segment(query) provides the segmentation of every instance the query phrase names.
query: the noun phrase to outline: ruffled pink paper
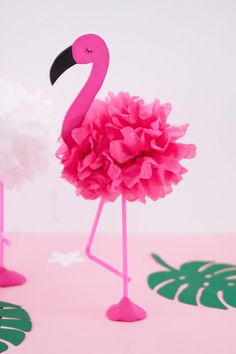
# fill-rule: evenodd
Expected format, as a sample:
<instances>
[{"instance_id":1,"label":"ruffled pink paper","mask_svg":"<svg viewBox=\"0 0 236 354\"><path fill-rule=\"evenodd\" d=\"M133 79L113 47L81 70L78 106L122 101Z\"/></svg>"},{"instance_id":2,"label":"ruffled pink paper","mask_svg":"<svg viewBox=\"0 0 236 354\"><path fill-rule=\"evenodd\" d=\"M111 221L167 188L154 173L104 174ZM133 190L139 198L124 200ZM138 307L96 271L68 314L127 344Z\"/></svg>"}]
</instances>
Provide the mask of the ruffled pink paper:
<instances>
[{"instance_id":1,"label":"ruffled pink paper","mask_svg":"<svg viewBox=\"0 0 236 354\"><path fill-rule=\"evenodd\" d=\"M145 202L146 196L154 200L164 197L172 191L172 185L178 183L182 178L182 174L188 171L179 162L185 158L193 158L196 153L196 147L192 144L177 143L176 141L185 135L188 125L186 124L176 127L167 123L167 119L171 111L170 103L162 104L156 98L153 103L147 104L140 98L136 96L131 96L127 93L121 92L116 95L110 92L105 101L98 99L94 100L81 126L71 132L76 144L70 150L63 142L56 153L61 160L63 167L62 176L76 187L77 194L82 196L86 199L94 199L101 197L108 201L114 201L120 194L124 194L127 200Z\"/></svg>"}]
</instances>

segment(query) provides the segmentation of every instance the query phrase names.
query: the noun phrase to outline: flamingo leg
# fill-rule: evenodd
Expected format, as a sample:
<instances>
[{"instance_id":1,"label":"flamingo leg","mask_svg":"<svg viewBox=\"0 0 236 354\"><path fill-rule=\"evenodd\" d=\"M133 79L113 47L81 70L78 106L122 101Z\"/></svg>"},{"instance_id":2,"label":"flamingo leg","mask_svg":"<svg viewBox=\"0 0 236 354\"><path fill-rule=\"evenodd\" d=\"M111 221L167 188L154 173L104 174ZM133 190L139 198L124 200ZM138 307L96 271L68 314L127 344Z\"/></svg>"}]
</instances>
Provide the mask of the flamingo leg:
<instances>
[{"instance_id":1,"label":"flamingo leg","mask_svg":"<svg viewBox=\"0 0 236 354\"><path fill-rule=\"evenodd\" d=\"M115 321L132 322L142 320L147 316L146 312L142 308L131 301L128 296L128 282L127 278L128 270L128 264L127 241L127 220L126 203L126 199L124 195L122 195L122 242L123 264L123 294L122 298L119 303L116 304L109 307L106 313L107 316L110 320Z\"/></svg>"},{"instance_id":2,"label":"flamingo leg","mask_svg":"<svg viewBox=\"0 0 236 354\"><path fill-rule=\"evenodd\" d=\"M122 243L123 263L123 295L124 297L128 297L128 280L127 282L128 276L128 264L127 245L127 219L126 204L126 200L124 196L122 194L122 201L121 199L122 205Z\"/></svg>"},{"instance_id":3,"label":"flamingo leg","mask_svg":"<svg viewBox=\"0 0 236 354\"><path fill-rule=\"evenodd\" d=\"M0 268L2 268L4 264L4 235L3 237L4 227L4 190L3 184L1 181L0 183Z\"/></svg>"},{"instance_id":4,"label":"flamingo leg","mask_svg":"<svg viewBox=\"0 0 236 354\"><path fill-rule=\"evenodd\" d=\"M85 252L88 257L88 258L92 260L101 266L122 278L127 282L131 279L127 277L127 272L124 274L119 271L112 266L97 257L92 254L91 253L91 249L94 238L98 224L101 214L105 201L101 198L95 217L89 236L88 240L86 245Z\"/></svg>"}]
</instances>

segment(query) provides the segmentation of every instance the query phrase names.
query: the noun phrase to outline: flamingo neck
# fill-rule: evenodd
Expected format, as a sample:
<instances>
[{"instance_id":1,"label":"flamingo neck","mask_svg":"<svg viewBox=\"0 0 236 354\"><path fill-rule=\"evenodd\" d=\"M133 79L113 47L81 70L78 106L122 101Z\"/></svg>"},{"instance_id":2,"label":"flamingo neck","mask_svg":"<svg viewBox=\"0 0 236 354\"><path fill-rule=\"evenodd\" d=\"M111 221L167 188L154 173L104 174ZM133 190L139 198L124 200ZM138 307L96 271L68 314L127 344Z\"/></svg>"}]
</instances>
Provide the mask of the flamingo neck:
<instances>
[{"instance_id":1,"label":"flamingo neck","mask_svg":"<svg viewBox=\"0 0 236 354\"><path fill-rule=\"evenodd\" d=\"M109 56L108 54L105 61L104 57L99 61L94 62L92 68L91 72L88 79L76 98L75 99L67 112L63 123L61 137L68 147L72 147L75 143L73 139L71 134L74 129L80 127L97 93L101 87L105 78L107 72L109 61Z\"/></svg>"}]
</instances>

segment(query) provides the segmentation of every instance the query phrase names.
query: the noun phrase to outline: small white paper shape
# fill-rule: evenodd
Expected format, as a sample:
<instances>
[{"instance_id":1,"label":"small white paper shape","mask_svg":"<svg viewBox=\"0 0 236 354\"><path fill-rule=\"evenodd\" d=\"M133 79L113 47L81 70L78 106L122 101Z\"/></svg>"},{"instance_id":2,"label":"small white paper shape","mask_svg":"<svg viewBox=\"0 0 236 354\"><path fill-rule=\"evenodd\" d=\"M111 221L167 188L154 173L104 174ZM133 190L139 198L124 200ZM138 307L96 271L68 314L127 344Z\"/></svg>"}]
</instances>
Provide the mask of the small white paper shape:
<instances>
[{"instance_id":1,"label":"small white paper shape","mask_svg":"<svg viewBox=\"0 0 236 354\"><path fill-rule=\"evenodd\" d=\"M68 267L72 265L74 263L81 263L85 262L85 257L84 259L78 251L77 251L66 253L59 252L55 251L54 250L51 254L49 259L47 260L49 264L50 263L59 264L64 267Z\"/></svg>"}]
</instances>

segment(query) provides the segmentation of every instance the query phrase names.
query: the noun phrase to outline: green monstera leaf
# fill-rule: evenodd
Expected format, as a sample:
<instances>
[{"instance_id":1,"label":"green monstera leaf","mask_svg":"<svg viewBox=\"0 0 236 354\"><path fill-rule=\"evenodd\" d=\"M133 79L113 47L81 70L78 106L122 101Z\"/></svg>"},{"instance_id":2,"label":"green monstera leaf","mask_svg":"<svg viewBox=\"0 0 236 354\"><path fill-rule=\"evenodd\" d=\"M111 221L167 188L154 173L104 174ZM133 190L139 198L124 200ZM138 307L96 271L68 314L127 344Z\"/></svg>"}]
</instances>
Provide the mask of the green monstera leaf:
<instances>
[{"instance_id":1,"label":"green monstera leaf","mask_svg":"<svg viewBox=\"0 0 236 354\"><path fill-rule=\"evenodd\" d=\"M218 263L206 261L193 261L182 264L178 270L168 264L160 257L158 255L152 254L152 256L157 263L168 270L153 273L148 276L148 284L151 289L156 289L157 293L169 299L178 299L180 302L193 305L201 304L208 307L222 309L228 309L227 305L234 307L236 307L236 265L222 263Z\"/></svg>"},{"instance_id":2,"label":"green monstera leaf","mask_svg":"<svg viewBox=\"0 0 236 354\"><path fill-rule=\"evenodd\" d=\"M32 324L29 316L27 312L19 306L17 305L4 302L0 302L0 353L4 352L9 348L8 343L12 344L17 346L21 344L25 338L25 332L29 332L32 328Z\"/></svg>"}]
</instances>

